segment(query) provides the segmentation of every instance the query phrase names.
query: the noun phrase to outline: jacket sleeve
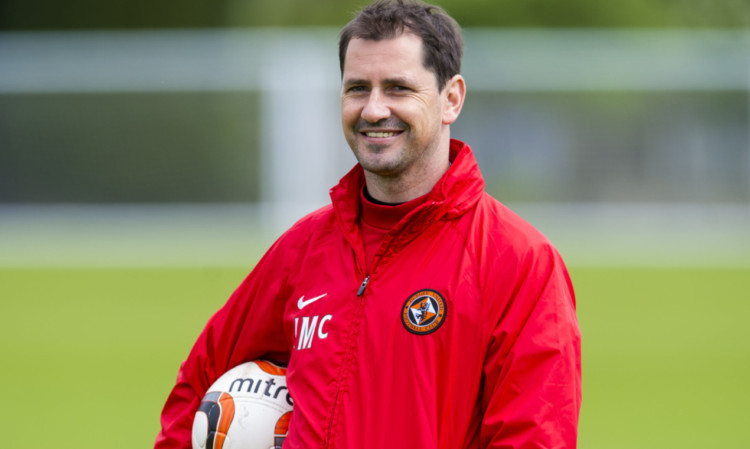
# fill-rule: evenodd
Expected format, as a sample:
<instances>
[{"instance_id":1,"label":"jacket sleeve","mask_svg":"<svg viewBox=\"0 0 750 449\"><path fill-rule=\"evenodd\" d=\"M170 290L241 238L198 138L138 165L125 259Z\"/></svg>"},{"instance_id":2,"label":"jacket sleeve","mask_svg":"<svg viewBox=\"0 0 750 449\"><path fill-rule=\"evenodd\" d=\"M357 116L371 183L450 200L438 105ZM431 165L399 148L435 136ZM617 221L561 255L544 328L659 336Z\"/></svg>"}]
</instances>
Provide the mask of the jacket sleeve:
<instances>
[{"instance_id":1,"label":"jacket sleeve","mask_svg":"<svg viewBox=\"0 0 750 449\"><path fill-rule=\"evenodd\" d=\"M225 305L212 316L198 338L179 370L176 383L168 397L161 415L161 428L155 443L155 449L191 449L191 436L193 417L206 391L215 380L231 368L241 363L265 357L281 362L288 362L288 345L283 330L283 314L287 274L284 267L289 265L284 263L284 252L277 241L264 256L255 268L231 296Z\"/></svg>"},{"instance_id":2,"label":"jacket sleeve","mask_svg":"<svg viewBox=\"0 0 750 449\"><path fill-rule=\"evenodd\" d=\"M506 286L494 285L504 298L494 314L490 343L483 370L485 380L482 403L484 413L480 433L481 448L528 449L576 448L578 420L581 401L581 367L580 332L575 313L575 299L571 281L562 260L554 248L547 243L529 252L514 270L512 282L505 278Z\"/></svg>"}]
</instances>

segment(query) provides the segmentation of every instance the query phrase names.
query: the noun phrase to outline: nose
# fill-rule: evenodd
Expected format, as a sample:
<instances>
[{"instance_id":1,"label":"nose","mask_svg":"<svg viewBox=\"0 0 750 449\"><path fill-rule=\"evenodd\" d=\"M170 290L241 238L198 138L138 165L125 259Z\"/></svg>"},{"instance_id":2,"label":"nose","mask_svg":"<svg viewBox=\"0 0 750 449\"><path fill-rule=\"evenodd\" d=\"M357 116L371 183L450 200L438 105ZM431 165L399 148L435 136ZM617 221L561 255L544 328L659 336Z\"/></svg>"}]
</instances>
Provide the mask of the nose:
<instances>
[{"instance_id":1,"label":"nose","mask_svg":"<svg viewBox=\"0 0 750 449\"><path fill-rule=\"evenodd\" d=\"M375 123L379 121L390 117L390 109L382 93L378 89L373 89L368 97L367 101L361 113L361 117L369 123Z\"/></svg>"}]
</instances>

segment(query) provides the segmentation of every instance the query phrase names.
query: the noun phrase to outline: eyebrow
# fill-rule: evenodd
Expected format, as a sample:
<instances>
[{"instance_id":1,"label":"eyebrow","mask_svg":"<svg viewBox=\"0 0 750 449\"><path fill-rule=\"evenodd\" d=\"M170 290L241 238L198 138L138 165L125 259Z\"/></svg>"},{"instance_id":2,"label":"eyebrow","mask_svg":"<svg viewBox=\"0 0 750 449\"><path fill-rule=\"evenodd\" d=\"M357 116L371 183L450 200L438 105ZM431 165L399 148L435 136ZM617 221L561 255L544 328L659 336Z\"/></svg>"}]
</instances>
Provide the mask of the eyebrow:
<instances>
[{"instance_id":1,"label":"eyebrow","mask_svg":"<svg viewBox=\"0 0 750 449\"><path fill-rule=\"evenodd\" d=\"M394 77L390 78L387 78L383 81L385 85L413 85L414 83L410 78L406 77ZM368 86L372 84L370 80L357 78L350 79L345 79L343 83L344 86L359 85L366 85Z\"/></svg>"},{"instance_id":2,"label":"eyebrow","mask_svg":"<svg viewBox=\"0 0 750 449\"><path fill-rule=\"evenodd\" d=\"M415 84L415 83L411 78L405 77L395 77L393 78L389 78L385 80L385 83L389 85L406 85L410 86Z\"/></svg>"},{"instance_id":3,"label":"eyebrow","mask_svg":"<svg viewBox=\"0 0 750 449\"><path fill-rule=\"evenodd\" d=\"M370 82L364 79L345 79L343 83L344 86L359 85L368 85L371 83Z\"/></svg>"}]
</instances>

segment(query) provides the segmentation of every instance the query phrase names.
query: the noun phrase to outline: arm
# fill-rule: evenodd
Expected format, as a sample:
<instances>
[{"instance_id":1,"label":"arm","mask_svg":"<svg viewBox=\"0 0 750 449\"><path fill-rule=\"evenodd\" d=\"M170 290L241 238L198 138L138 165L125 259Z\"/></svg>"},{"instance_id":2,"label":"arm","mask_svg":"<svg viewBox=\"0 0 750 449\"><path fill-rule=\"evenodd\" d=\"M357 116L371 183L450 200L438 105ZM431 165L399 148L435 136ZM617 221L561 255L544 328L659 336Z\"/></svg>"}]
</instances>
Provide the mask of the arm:
<instances>
[{"instance_id":1,"label":"arm","mask_svg":"<svg viewBox=\"0 0 750 449\"><path fill-rule=\"evenodd\" d=\"M283 311L286 297L284 293L286 275L283 262L284 251L279 250L278 244L273 246L233 294L225 305L211 317L179 370L176 383L168 397L161 416L161 430L154 445L156 449L178 448L187 449L191 448L191 434L193 418L203 396L212 383L225 372L238 364L263 357L284 361L288 360L288 344L283 331Z\"/></svg>"},{"instance_id":2,"label":"arm","mask_svg":"<svg viewBox=\"0 0 750 449\"><path fill-rule=\"evenodd\" d=\"M535 250L530 259L522 264L505 305L498 311L484 368L485 383L482 403L484 414L480 437L482 448L531 449L575 448L581 397L580 331L575 314L575 296L565 265L553 247L546 245Z\"/></svg>"}]
</instances>

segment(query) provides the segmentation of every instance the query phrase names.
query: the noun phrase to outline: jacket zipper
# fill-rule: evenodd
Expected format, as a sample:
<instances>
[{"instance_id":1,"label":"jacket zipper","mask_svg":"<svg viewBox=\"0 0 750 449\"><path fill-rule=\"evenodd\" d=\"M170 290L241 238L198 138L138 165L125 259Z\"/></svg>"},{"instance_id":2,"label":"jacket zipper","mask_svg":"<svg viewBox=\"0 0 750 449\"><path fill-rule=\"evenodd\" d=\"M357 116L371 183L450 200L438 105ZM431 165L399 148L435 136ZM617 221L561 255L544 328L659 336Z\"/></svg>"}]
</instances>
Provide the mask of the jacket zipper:
<instances>
[{"instance_id":1,"label":"jacket zipper","mask_svg":"<svg viewBox=\"0 0 750 449\"><path fill-rule=\"evenodd\" d=\"M369 282L370 276L371 275L367 275L364 279L357 292L357 296L360 297L362 296Z\"/></svg>"},{"instance_id":2,"label":"jacket zipper","mask_svg":"<svg viewBox=\"0 0 750 449\"><path fill-rule=\"evenodd\" d=\"M332 443L331 439L332 435L335 414L338 406L338 402L341 388L339 387L337 390L336 395L334 399L334 404L333 411L330 417L325 447L330 447ZM370 279L370 275L368 273L363 280L357 292L357 297L362 297L368 284Z\"/></svg>"}]
</instances>

